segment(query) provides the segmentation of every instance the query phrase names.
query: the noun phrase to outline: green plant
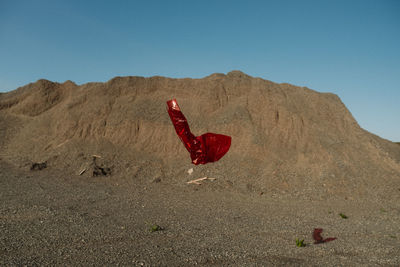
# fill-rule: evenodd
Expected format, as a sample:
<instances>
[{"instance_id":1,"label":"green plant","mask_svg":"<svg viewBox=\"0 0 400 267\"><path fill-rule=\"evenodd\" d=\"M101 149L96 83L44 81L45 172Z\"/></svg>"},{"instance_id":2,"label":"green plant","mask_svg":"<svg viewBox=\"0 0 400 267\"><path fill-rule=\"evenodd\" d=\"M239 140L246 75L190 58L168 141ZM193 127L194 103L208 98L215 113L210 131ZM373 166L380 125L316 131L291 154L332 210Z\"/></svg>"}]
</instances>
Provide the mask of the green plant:
<instances>
[{"instance_id":1,"label":"green plant","mask_svg":"<svg viewBox=\"0 0 400 267\"><path fill-rule=\"evenodd\" d=\"M304 239L301 240L297 238L296 241L296 246L299 247L304 247L307 245L304 243Z\"/></svg>"},{"instance_id":2,"label":"green plant","mask_svg":"<svg viewBox=\"0 0 400 267\"><path fill-rule=\"evenodd\" d=\"M152 225L151 225L149 229L150 232L154 232L163 230L164 229L160 226L156 224Z\"/></svg>"},{"instance_id":3,"label":"green plant","mask_svg":"<svg viewBox=\"0 0 400 267\"><path fill-rule=\"evenodd\" d=\"M339 216L344 219L347 219L349 217L345 215L346 214L340 213Z\"/></svg>"}]
</instances>

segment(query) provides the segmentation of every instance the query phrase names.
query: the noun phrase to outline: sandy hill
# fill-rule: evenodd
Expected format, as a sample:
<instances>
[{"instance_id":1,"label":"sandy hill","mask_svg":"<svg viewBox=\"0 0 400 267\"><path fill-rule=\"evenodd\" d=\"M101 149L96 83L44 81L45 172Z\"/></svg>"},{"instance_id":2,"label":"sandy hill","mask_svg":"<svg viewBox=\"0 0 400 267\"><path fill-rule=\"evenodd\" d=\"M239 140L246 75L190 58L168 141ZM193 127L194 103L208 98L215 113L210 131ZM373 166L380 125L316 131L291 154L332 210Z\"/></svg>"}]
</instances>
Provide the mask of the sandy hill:
<instances>
[{"instance_id":1,"label":"sandy hill","mask_svg":"<svg viewBox=\"0 0 400 267\"><path fill-rule=\"evenodd\" d=\"M79 86L70 81L61 84L45 80L40 80L8 93L0 94L0 159L23 168L29 168L32 162L47 162L48 168L57 169L63 172L76 174L87 168L83 175L91 175L92 155L100 155L97 164L110 168L113 175L125 176L138 182L149 183L155 180L175 184L187 181L187 169L194 166L194 178L206 175L217 178L222 189L238 190L243 192L286 193L297 195L321 197L340 194L350 196L396 196L400 187L400 147L396 144L380 138L362 129L338 97L330 93L320 93L304 87L275 83L259 78L253 78L239 71L233 71L227 74L214 74L201 79L174 79L162 77L116 77L105 83L89 83ZM192 133L199 135L209 131L232 136L232 145L229 153L218 162L200 166L191 165L188 153L178 139L167 113L165 101L176 98L191 127Z\"/></svg>"}]
</instances>

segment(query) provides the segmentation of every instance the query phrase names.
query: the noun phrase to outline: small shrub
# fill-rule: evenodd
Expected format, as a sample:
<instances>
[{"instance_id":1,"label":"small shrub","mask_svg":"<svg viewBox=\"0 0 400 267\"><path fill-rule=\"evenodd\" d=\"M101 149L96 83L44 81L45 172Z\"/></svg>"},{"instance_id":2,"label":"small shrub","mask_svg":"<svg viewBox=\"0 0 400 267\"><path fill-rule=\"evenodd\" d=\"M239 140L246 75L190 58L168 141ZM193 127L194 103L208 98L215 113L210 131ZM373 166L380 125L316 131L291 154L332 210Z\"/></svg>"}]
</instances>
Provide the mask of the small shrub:
<instances>
[{"instance_id":1,"label":"small shrub","mask_svg":"<svg viewBox=\"0 0 400 267\"><path fill-rule=\"evenodd\" d=\"M299 247L304 247L307 245L304 243L304 239L301 240L297 238L296 241L296 246Z\"/></svg>"},{"instance_id":2,"label":"small shrub","mask_svg":"<svg viewBox=\"0 0 400 267\"><path fill-rule=\"evenodd\" d=\"M163 230L164 229L160 226L156 224L152 225L151 225L149 229L150 232L154 232Z\"/></svg>"},{"instance_id":3,"label":"small shrub","mask_svg":"<svg viewBox=\"0 0 400 267\"><path fill-rule=\"evenodd\" d=\"M344 215L346 214L340 213L339 216L344 219L348 219L348 216Z\"/></svg>"}]
</instances>

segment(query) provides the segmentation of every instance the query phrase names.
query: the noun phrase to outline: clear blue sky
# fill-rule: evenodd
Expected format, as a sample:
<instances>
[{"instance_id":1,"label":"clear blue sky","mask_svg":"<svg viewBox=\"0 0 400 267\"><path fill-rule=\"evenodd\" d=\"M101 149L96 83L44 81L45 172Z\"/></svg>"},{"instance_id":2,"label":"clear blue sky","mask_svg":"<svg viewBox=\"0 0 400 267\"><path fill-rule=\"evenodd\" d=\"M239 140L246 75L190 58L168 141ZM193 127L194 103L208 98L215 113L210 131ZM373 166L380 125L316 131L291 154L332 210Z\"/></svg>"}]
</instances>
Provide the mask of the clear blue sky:
<instances>
[{"instance_id":1,"label":"clear blue sky","mask_svg":"<svg viewBox=\"0 0 400 267\"><path fill-rule=\"evenodd\" d=\"M115 76L139 75L144 76L159 75L173 77L203 77L215 72L225 73L235 69L276 82L287 82L325 92L337 93L362 127L389 140L400 142L400 0L369 0L264 1L206 0L158 1L108 1L38 0L32 1L0 0L0 92L8 91L42 78L60 82L72 80L79 84L91 81L106 81Z\"/></svg>"}]
</instances>

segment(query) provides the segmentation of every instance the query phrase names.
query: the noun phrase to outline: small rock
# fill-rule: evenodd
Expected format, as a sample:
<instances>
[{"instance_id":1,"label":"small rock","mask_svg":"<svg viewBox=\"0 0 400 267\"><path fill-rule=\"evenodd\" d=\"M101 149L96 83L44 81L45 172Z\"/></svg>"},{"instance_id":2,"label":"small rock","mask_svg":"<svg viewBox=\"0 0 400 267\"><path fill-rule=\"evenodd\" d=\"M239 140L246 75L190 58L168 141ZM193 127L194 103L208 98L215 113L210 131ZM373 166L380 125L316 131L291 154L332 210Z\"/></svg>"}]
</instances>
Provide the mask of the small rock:
<instances>
[{"instance_id":1,"label":"small rock","mask_svg":"<svg viewBox=\"0 0 400 267\"><path fill-rule=\"evenodd\" d=\"M43 162L39 163L32 163L31 168L30 166L30 170L41 170L47 168L47 162Z\"/></svg>"}]
</instances>

